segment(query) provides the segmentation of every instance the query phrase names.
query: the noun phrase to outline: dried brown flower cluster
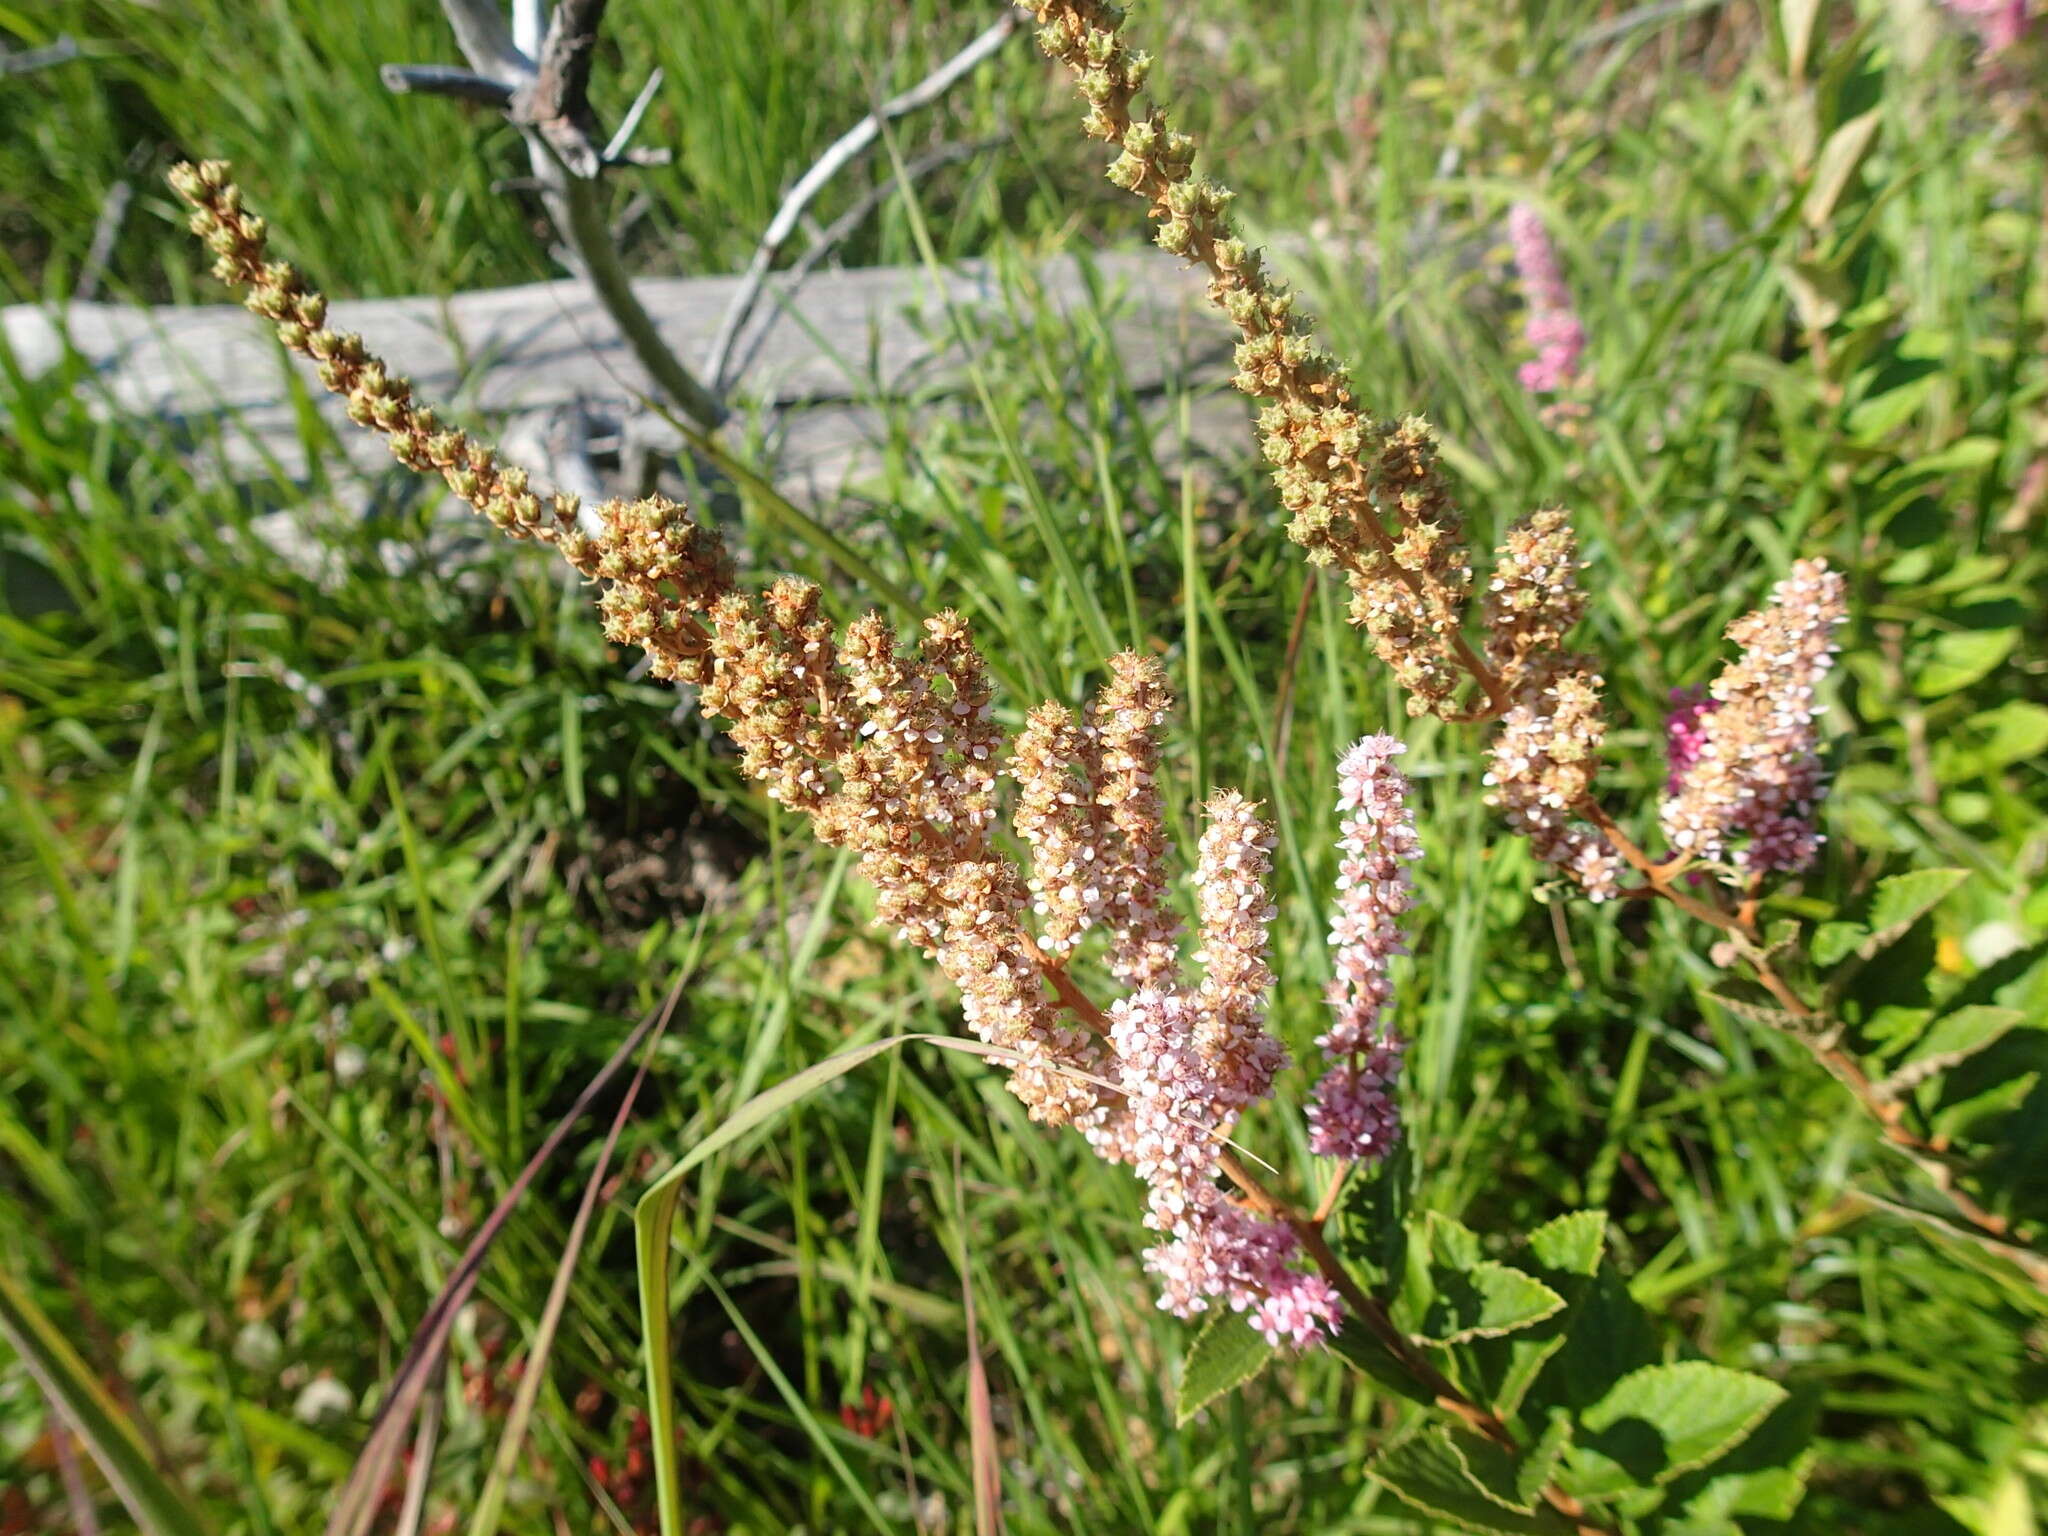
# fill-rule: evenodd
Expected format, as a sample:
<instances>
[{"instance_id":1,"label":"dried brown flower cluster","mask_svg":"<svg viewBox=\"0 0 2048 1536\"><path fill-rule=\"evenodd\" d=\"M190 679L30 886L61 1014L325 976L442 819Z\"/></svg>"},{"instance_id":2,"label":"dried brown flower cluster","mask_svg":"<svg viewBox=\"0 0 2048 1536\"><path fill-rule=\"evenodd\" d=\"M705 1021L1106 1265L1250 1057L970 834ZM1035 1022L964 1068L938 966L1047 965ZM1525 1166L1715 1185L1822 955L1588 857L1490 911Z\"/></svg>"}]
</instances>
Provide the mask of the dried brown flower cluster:
<instances>
[{"instance_id":1,"label":"dried brown flower cluster","mask_svg":"<svg viewBox=\"0 0 2048 1536\"><path fill-rule=\"evenodd\" d=\"M997 779L1006 755L986 668L961 617L949 611L928 619L912 648L876 613L836 630L811 583L785 578L758 595L739 589L720 538L666 499L606 503L587 532L575 497L540 498L487 448L440 423L357 337L325 328L325 303L290 266L269 259L263 223L248 213L224 166L180 167L172 183L194 206L193 227L217 254L217 272L348 400L350 417L382 433L401 463L441 474L458 495L508 533L553 544L576 570L596 583L607 636L645 649L655 677L697 685L706 711L724 719L745 771L831 844L856 850L883 921L936 960L961 993L966 1021L979 1037L1014 1054L1012 1086L1037 1118L1060 1124L1083 1117L1108 1146L1127 1136L1125 1097L1092 1081L1119 1074L1104 1016L1066 981L1064 963L1091 928L1105 930L1108 968L1128 986L1186 997L1190 1054L1207 1083L1203 1123L1219 1124L1266 1093L1286 1053L1264 1029L1269 830L1237 794L1211 800L1198 865L1201 981L1183 975L1181 930L1167 900L1168 847L1158 777L1158 736L1173 701L1156 661L1119 655L1083 723L1055 703L1032 710L1007 765L1020 785L1015 828L1033 854L1029 882L997 843Z\"/></svg>"},{"instance_id":2,"label":"dried brown flower cluster","mask_svg":"<svg viewBox=\"0 0 2048 1536\"><path fill-rule=\"evenodd\" d=\"M1315 564L1343 566L1352 584L1352 613L1410 693L1413 712L1455 713L1455 694L1472 673L1460 628L1472 578L1456 515L1428 429L1418 421L1379 422L1357 405L1343 369L1321 348L1295 309L1295 297L1234 232L1226 212L1232 193L1193 172L1194 144L1153 107L1135 114L1132 106L1149 72L1149 58L1125 48L1120 8L1088 0L1033 0L1043 50L1073 69L1089 106L1084 131L1122 149L1108 178L1149 201L1162 248L1200 262L1211 273L1210 296L1241 330L1235 383L1241 391L1270 401L1259 420L1262 443L1292 521L1289 531Z\"/></svg>"},{"instance_id":3,"label":"dried brown flower cluster","mask_svg":"<svg viewBox=\"0 0 2048 1536\"><path fill-rule=\"evenodd\" d=\"M1150 60L1124 45L1121 8L1096 0L1025 0L1040 24L1040 47L1073 70L1088 107L1083 130L1121 149L1108 179L1148 200L1160 245L1207 268L1210 299L1239 327L1236 387L1269 402L1258 417L1262 447L1291 520L1289 531L1314 565L1342 567L1351 588L1351 613L1407 692L1409 712L1453 719L1505 718L1495 761L1498 797L1514 826L1531 834L1538 857L1569 869L1599 898L1613 893L1617 860L1600 835L1577 819L1572 808L1590 788L1602 733L1597 670L1561 649L1564 635L1583 611L1570 528L1561 510L1540 511L1514 527L1500 551L1482 603L1483 656L1464 637L1473 577L1456 506L1428 426L1418 419L1378 420L1357 402L1345 371L1322 349L1288 289L1234 231L1227 212L1232 193L1194 171L1194 144L1155 107L1137 108Z\"/></svg>"},{"instance_id":4,"label":"dried brown flower cluster","mask_svg":"<svg viewBox=\"0 0 2048 1536\"><path fill-rule=\"evenodd\" d=\"M1005 743L992 715L987 671L962 619L950 611L926 620L920 643L907 649L887 621L872 613L837 632L810 583L784 579L759 596L738 589L720 538L666 499L605 503L596 532L584 532L576 498L534 496L522 473L412 401L410 386L367 353L359 337L325 329L325 303L290 266L269 260L263 223L247 213L223 165L180 167L172 183L194 206L193 229L215 250L220 279L247 291L247 306L272 321L286 345L317 361L323 384L347 398L351 418L382 433L402 464L440 473L459 496L509 534L553 544L579 573L602 585L598 601L608 637L646 649L655 677L698 684L705 709L726 719L745 771L787 807L809 817L822 840L858 851L862 872L877 888L879 917L936 959L961 991L966 1018L979 1037L1017 1054L1013 1085L1037 1117L1060 1122L1097 1107L1102 1091L1074 1074L1101 1065L1097 1036L1068 1017L1047 988L1050 966L1024 922L1028 891L1012 861L996 846L996 782ZM1144 768L1118 770L1125 802Z\"/></svg>"}]
</instances>

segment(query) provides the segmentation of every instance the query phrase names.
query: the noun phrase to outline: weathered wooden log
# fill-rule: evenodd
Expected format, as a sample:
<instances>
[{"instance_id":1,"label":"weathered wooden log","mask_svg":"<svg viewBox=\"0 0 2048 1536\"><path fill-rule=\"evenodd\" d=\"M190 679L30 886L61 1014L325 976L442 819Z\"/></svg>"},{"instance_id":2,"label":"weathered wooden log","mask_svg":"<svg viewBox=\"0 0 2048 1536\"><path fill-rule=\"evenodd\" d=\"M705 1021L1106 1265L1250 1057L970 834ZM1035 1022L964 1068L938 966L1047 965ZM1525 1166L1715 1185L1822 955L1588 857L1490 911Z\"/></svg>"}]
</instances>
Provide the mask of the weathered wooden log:
<instances>
[{"instance_id":1,"label":"weathered wooden log","mask_svg":"<svg viewBox=\"0 0 2048 1536\"><path fill-rule=\"evenodd\" d=\"M936 273L920 268L875 268L816 273L793 296L766 300L785 306L739 380L735 395L779 412L777 483L806 501L826 500L871 462L880 401L964 386L967 358L958 336L974 337L1016 297L993 262L965 262ZM226 472L242 480L302 480L310 467L301 402L308 397L355 464L374 472L390 465L377 440L349 425L339 403L245 311L231 304L150 309L76 302L58 311L27 305L0 310L0 325L19 363L32 373L54 366L70 349L87 364L105 409L172 422L204 440L218 430ZM450 418L473 423L582 404L630 417L650 393L646 376L584 284L569 280L449 295L335 302L331 323L357 332ZM1221 380L1229 371L1231 333L1203 299L1201 275L1161 252L1049 258L1020 274L1033 307L1065 316L1099 305L1132 385L1141 395ZM641 279L635 288L677 355L700 362L740 277ZM1221 401L1214 424L1243 421L1241 406Z\"/></svg>"}]
</instances>

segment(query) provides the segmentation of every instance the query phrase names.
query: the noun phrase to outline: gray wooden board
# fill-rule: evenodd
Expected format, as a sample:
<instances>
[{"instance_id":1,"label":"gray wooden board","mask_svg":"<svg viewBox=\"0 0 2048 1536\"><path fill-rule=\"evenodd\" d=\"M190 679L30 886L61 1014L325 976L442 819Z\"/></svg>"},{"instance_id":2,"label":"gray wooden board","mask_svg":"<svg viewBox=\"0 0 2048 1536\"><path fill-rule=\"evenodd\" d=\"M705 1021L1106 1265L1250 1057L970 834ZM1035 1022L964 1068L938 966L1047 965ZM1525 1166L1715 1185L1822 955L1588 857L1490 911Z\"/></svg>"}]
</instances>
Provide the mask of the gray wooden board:
<instances>
[{"instance_id":1,"label":"gray wooden board","mask_svg":"<svg viewBox=\"0 0 2048 1536\"><path fill-rule=\"evenodd\" d=\"M782 469L793 473L792 493L813 501L829 496L870 461L875 400L957 388L964 382L964 346L1019 305L1068 316L1100 305L1134 390L1156 396L1171 383L1218 383L1229 373L1230 329L1204 300L1202 274L1155 250L1058 257L1007 276L990 262L967 262L944 269L876 268L816 273L787 302L741 379L737 394L778 411ZM309 465L290 369L354 462L374 471L390 464L377 440L348 424L339 402L320 389L308 364L285 353L256 318L234 304L155 308L77 302L59 310L23 305L0 310L7 342L31 374L58 364L68 346L87 364L103 408L191 427L221 426L226 472L236 478L302 480ZM591 402L629 413L648 382L584 283L567 280L458 294L335 302L330 324L357 332L449 420L472 423ZM699 361L740 279L719 277L643 279L634 285L671 346L686 360ZM772 285L763 309L780 303Z\"/></svg>"}]
</instances>

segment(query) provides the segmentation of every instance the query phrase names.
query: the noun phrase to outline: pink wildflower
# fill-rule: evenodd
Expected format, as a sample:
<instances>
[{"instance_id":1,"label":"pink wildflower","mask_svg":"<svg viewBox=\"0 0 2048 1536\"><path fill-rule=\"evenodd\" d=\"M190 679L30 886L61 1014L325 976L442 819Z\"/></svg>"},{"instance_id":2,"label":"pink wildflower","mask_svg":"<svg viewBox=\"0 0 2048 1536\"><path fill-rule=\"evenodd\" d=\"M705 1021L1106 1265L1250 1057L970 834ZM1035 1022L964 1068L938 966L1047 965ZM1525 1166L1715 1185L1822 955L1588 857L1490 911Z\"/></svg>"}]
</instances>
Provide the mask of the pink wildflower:
<instances>
[{"instance_id":1,"label":"pink wildflower","mask_svg":"<svg viewBox=\"0 0 2048 1536\"><path fill-rule=\"evenodd\" d=\"M1521 383L1532 395L1573 391L1582 381L1581 363L1586 341L1585 331L1561 271L1551 238L1537 210L1525 203L1518 203L1509 211L1507 228L1515 265L1523 286L1527 309L1524 337L1536 355L1517 372Z\"/></svg>"},{"instance_id":2,"label":"pink wildflower","mask_svg":"<svg viewBox=\"0 0 2048 1536\"><path fill-rule=\"evenodd\" d=\"M1667 767L1668 771L1666 794L1676 794L1686 773L1697 760L1706 741L1706 733L1702 721L1719 706L1705 687L1672 689L1669 697L1673 707L1665 722Z\"/></svg>"},{"instance_id":3,"label":"pink wildflower","mask_svg":"<svg viewBox=\"0 0 2048 1536\"><path fill-rule=\"evenodd\" d=\"M1943 0L1949 11L1966 21L1977 33L1987 57L1995 56L2016 45L2024 35L2028 24L2028 0Z\"/></svg>"},{"instance_id":4,"label":"pink wildflower","mask_svg":"<svg viewBox=\"0 0 2048 1536\"><path fill-rule=\"evenodd\" d=\"M1390 1089L1399 1072L1403 1045L1381 1016L1393 993L1386 962L1406 951L1399 920L1412 904L1412 883L1405 864L1420 857L1421 849L1406 803L1408 781L1391 760L1406 748L1392 736L1367 736L1349 750L1339 764L1339 809L1347 813L1340 827L1339 908L1329 931L1337 973L1328 993L1337 1018L1318 1042L1332 1066L1317 1086L1309 1112L1311 1149L1320 1155L1377 1162L1398 1142L1401 1127Z\"/></svg>"},{"instance_id":5,"label":"pink wildflower","mask_svg":"<svg viewBox=\"0 0 2048 1536\"><path fill-rule=\"evenodd\" d=\"M1733 623L1727 633L1742 651L1711 685L1712 708L1694 719L1700 738L1690 760L1676 770L1661 813L1662 828L1674 849L1708 862L1725 861L1735 875L1800 870L1812 863L1822 839L1812 820L1826 787L1815 721L1821 710L1816 691L1832 666L1835 633L1846 616L1845 582L1823 560L1799 560L1774 590L1770 605Z\"/></svg>"},{"instance_id":6,"label":"pink wildflower","mask_svg":"<svg viewBox=\"0 0 2048 1536\"><path fill-rule=\"evenodd\" d=\"M1216 1182L1218 1138L1234 1117L1237 1096L1197 1045L1208 1018L1205 997L1184 989L1144 988L1118 1001L1110 1010L1110 1037L1125 1098L1124 1112L1100 1122L1082 1121L1083 1132L1106 1158L1130 1163L1148 1185L1145 1224L1168 1238L1145 1254L1146 1267L1160 1279L1160 1307L1186 1318L1205 1311L1215 1299L1242 1313L1275 1344L1285 1339L1299 1346L1336 1331L1340 1321L1339 1300L1325 1281L1292 1267L1301 1252L1293 1229L1233 1204Z\"/></svg>"}]
</instances>

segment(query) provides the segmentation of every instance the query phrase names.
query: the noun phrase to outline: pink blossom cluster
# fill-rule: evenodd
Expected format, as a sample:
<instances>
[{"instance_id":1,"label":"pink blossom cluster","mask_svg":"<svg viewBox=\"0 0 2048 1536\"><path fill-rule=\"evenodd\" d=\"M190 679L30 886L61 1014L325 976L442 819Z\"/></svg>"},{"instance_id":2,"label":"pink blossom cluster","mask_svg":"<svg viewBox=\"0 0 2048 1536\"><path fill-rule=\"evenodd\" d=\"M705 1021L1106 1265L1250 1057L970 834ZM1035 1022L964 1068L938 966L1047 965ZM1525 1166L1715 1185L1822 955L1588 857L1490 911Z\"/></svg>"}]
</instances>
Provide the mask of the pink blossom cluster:
<instances>
[{"instance_id":1,"label":"pink blossom cluster","mask_svg":"<svg viewBox=\"0 0 2048 1536\"><path fill-rule=\"evenodd\" d=\"M1401 1123L1390 1091L1399 1073L1404 1045L1382 1016L1393 992L1386 965L1393 956L1407 953L1399 921L1412 904L1412 883L1406 864L1420 857L1420 844L1407 805L1408 781L1392 761L1406 747L1390 735L1365 736L1345 754L1339 765L1340 859L1338 878L1339 906L1329 934L1337 973L1328 990L1336 1020L1318 1042L1331 1066L1316 1088L1308 1113L1311 1149L1321 1155L1376 1163L1398 1143Z\"/></svg>"},{"instance_id":2,"label":"pink blossom cluster","mask_svg":"<svg viewBox=\"0 0 2048 1536\"><path fill-rule=\"evenodd\" d=\"M1819 559L1796 561L1766 607L1733 623L1726 632L1741 652L1711 684L1710 697L1681 728L1687 744L1673 752L1673 776L1659 817L1673 850L1705 862L1723 862L1734 876L1802 870L1812 863L1822 841L1813 816L1827 788L1817 728L1819 686L1833 665L1836 632L1847 614L1844 578Z\"/></svg>"},{"instance_id":3,"label":"pink blossom cluster","mask_svg":"<svg viewBox=\"0 0 2048 1536\"><path fill-rule=\"evenodd\" d=\"M1687 772L1698 759L1708 738L1702 721L1719 706L1703 686L1692 688L1673 688L1669 696L1672 708L1665 721L1667 773L1666 794L1677 794Z\"/></svg>"},{"instance_id":4,"label":"pink blossom cluster","mask_svg":"<svg viewBox=\"0 0 2048 1536\"><path fill-rule=\"evenodd\" d=\"M1943 0L1948 10L1965 21L1977 32L1986 56L1995 56L2016 45L2025 34L2028 23L2028 0Z\"/></svg>"},{"instance_id":5,"label":"pink blossom cluster","mask_svg":"<svg viewBox=\"0 0 2048 1536\"><path fill-rule=\"evenodd\" d=\"M1554 245L1539 213L1527 203L1518 203L1509 211L1507 227L1514 263L1523 287L1527 310L1524 337L1536 355L1517 372L1521 385L1533 395L1569 392L1582 382L1581 364L1586 343L1585 331L1559 265Z\"/></svg>"},{"instance_id":6,"label":"pink blossom cluster","mask_svg":"<svg viewBox=\"0 0 2048 1536\"><path fill-rule=\"evenodd\" d=\"M1146 1253L1146 1267L1160 1279L1160 1307L1182 1317L1197 1315L1219 1297L1273 1342L1305 1345L1338 1330L1340 1299L1321 1276L1292 1268L1300 1250L1293 1229L1233 1204L1216 1182L1219 1141L1234 1117L1233 1094L1221 1085L1197 1043L1209 1017L1199 992L1146 988L1121 999L1110 1009L1110 1038L1125 1099L1124 1112L1101 1125L1084 1125L1084 1132L1105 1156L1130 1163L1148 1185L1146 1224L1169 1239Z\"/></svg>"}]
</instances>

